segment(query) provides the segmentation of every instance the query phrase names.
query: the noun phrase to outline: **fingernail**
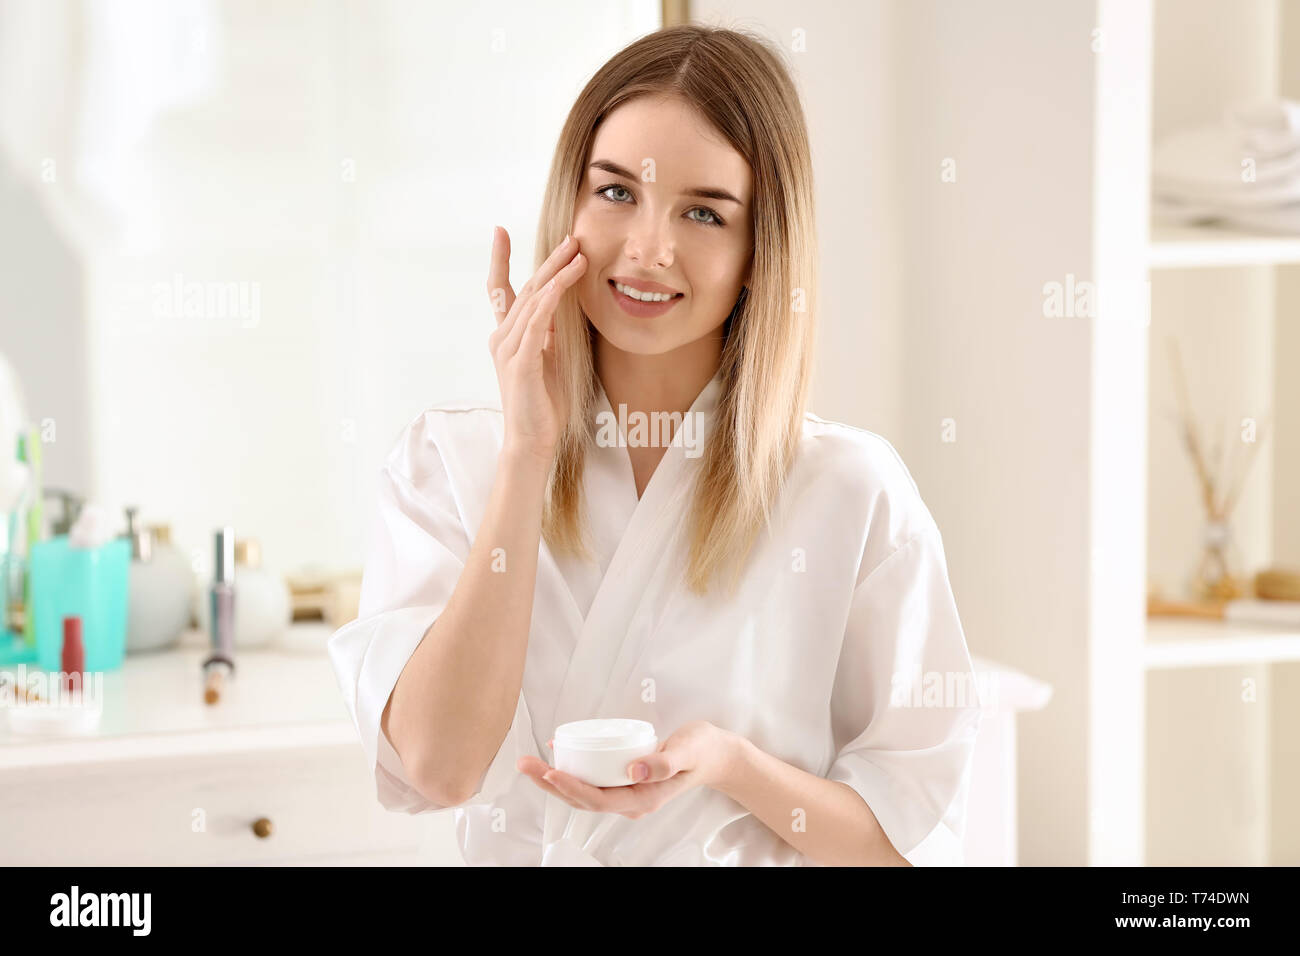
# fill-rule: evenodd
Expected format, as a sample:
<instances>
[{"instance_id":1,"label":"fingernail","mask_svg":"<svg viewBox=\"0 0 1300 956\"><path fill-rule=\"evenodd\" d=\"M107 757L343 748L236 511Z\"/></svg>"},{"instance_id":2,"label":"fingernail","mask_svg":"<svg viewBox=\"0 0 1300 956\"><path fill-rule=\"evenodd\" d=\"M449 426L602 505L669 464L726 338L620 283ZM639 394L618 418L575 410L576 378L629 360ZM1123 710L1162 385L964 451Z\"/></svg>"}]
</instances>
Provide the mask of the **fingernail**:
<instances>
[{"instance_id":1,"label":"fingernail","mask_svg":"<svg viewBox=\"0 0 1300 956\"><path fill-rule=\"evenodd\" d=\"M648 776L648 767L643 763L636 763L629 768L629 777L632 781L636 782L641 780Z\"/></svg>"},{"instance_id":2,"label":"fingernail","mask_svg":"<svg viewBox=\"0 0 1300 956\"><path fill-rule=\"evenodd\" d=\"M569 243L571 238L570 234L566 233L566 235L561 245L567 246Z\"/></svg>"}]
</instances>

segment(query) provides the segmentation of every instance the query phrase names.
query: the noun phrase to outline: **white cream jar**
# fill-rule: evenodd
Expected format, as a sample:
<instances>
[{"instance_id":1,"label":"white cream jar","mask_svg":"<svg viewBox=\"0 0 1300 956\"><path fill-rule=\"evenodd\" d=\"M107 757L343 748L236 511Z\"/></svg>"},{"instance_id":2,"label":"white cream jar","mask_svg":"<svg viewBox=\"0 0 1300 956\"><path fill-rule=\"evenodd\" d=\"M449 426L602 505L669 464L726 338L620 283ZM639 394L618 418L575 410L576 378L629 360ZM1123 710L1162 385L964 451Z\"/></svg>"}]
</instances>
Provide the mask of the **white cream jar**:
<instances>
[{"instance_id":1,"label":"white cream jar","mask_svg":"<svg viewBox=\"0 0 1300 956\"><path fill-rule=\"evenodd\" d=\"M555 731L553 747L556 769L576 777L593 786L604 787L628 786L634 782L627 775L628 765L638 758L654 753L659 746L652 723L640 720L616 718L599 718L561 724Z\"/></svg>"}]
</instances>

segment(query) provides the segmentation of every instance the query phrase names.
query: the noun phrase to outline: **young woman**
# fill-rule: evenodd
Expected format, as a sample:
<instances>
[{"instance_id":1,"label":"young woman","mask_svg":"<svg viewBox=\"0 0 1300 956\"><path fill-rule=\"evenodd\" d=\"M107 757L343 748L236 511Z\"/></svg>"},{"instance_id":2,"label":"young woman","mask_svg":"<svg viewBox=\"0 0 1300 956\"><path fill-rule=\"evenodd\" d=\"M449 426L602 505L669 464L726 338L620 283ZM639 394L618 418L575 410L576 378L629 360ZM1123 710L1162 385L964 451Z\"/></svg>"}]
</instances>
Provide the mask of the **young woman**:
<instances>
[{"instance_id":1,"label":"young woman","mask_svg":"<svg viewBox=\"0 0 1300 956\"><path fill-rule=\"evenodd\" d=\"M359 617L331 637L330 654L386 807L413 813L454 808L463 855L471 865L875 865L961 862L966 790L981 707L936 525L895 449L880 436L805 413L816 312L813 189L809 146L800 100L778 53L755 36L686 25L647 35L614 56L588 83L569 114L554 155L539 232L539 268L516 294L508 282L509 236L495 230L488 287L496 324L489 336L503 407L442 403L409 424L382 467L379 529L365 568ZM659 751L628 766L635 784L600 789L550 767L552 734L561 723L597 717L642 718L656 727Z\"/></svg>"}]
</instances>

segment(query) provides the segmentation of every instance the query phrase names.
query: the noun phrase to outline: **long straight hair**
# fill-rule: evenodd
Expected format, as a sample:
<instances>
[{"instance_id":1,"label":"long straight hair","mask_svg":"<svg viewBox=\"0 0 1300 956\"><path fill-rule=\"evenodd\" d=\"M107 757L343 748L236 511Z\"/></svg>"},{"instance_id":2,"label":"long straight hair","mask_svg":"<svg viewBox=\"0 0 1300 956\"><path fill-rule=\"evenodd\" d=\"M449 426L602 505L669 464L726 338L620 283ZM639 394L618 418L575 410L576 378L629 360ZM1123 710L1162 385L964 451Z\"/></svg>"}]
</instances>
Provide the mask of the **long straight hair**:
<instances>
[{"instance_id":1,"label":"long straight hair","mask_svg":"<svg viewBox=\"0 0 1300 956\"><path fill-rule=\"evenodd\" d=\"M603 65L582 90L566 119L552 160L536 242L538 268L571 228L589 151L600 123L613 109L641 95L673 95L691 104L749 164L753 175L753 256L749 280L725 323L720 368L722 388L693 492L686 585L703 595L717 569L730 564L732 591L757 534L767 527L800 441L809 388L816 322L816 246L812 165L806 125L798 93L778 49L760 37L743 32L690 24L666 28L639 38ZM553 342L559 379L568 396L568 412L548 482L542 532L551 549L587 556L581 480L587 451L592 446L598 388L593 351L596 333L570 289L557 305Z\"/></svg>"}]
</instances>

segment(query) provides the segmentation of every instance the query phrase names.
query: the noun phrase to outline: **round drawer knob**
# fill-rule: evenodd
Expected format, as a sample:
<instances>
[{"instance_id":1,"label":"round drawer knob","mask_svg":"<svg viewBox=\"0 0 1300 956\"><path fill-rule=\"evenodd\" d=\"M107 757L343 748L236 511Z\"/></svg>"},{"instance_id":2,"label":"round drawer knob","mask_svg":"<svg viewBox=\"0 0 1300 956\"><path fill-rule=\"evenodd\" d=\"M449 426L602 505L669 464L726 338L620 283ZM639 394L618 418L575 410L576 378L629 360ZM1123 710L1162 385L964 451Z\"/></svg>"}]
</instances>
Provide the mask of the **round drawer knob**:
<instances>
[{"instance_id":1,"label":"round drawer knob","mask_svg":"<svg viewBox=\"0 0 1300 956\"><path fill-rule=\"evenodd\" d=\"M252 825L253 831L258 838L267 838L272 834L273 830L271 821L267 818L263 817L256 820Z\"/></svg>"}]
</instances>

